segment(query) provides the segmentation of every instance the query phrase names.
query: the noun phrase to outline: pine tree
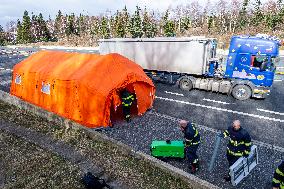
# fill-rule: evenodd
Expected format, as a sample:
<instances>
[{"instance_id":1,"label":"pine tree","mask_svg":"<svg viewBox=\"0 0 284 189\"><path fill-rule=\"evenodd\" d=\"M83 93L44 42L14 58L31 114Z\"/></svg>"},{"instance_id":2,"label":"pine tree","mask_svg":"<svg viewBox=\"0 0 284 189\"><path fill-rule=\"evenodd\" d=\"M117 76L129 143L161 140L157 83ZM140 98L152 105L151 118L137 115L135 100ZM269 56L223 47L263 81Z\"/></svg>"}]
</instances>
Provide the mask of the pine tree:
<instances>
[{"instance_id":1,"label":"pine tree","mask_svg":"<svg viewBox=\"0 0 284 189\"><path fill-rule=\"evenodd\" d=\"M109 19L108 25L110 30L110 37L115 36L116 36L116 21L114 16L111 16Z\"/></svg>"},{"instance_id":2,"label":"pine tree","mask_svg":"<svg viewBox=\"0 0 284 189\"><path fill-rule=\"evenodd\" d=\"M67 36L74 34L78 35L77 34L79 33L76 32L75 19L75 14L73 13L70 15L66 16L67 18L67 26L65 32Z\"/></svg>"},{"instance_id":3,"label":"pine tree","mask_svg":"<svg viewBox=\"0 0 284 189\"><path fill-rule=\"evenodd\" d=\"M0 24L0 46L4 46L6 42L5 35L5 33L3 28Z\"/></svg>"},{"instance_id":4,"label":"pine tree","mask_svg":"<svg viewBox=\"0 0 284 189\"><path fill-rule=\"evenodd\" d=\"M24 13L22 25L22 43L28 43L32 42L31 26L31 20L29 16L27 11L24 11Z\"/></svg>"},{"instance_id":5,"label":"pine tree","mask_svg":"<svg viewBox=\"0 0 284 189\"><path fill-rule=\"evenodd\" d=\"M260 0L256 0L254 11L254 16L252 21L253 25L258 26L262 21L263 23L264 17L264 16L262 12L263 12L261 8L262 3L261 2Z\"/></svg>"},{"instance_id":6,"label":"pine tree","mask_svg":"<svg viewBox=\"0 0 284 189\"><path fill-rule=\"evenodd\" d=\"M101 38L100 35L100 23L99 18L95 17L96 18L93 18L92 24L91 26L90 33L95 40L99 38Z\"/></svg>"},{"instance_id":7,"label":"pine tree","mask_svg":"<svg viewBox=\"0 0 284 189\"><path fill-rule=\"evenodd\" d=\"M146 8L145 8L143 16L142 27L143 32L145 37L150 38L151 38L155 37L156 31L155 23L153 23L151 17L150 19L149 13L148 13Z\"/></svg>"},{"instance_id":8,"label":"pine tree","mask_svg":"<svg viewBox=\"0 0 284 189\"><path fill-rule=\"evenodd\" d=\"M284 9L283 0L277 0L277 4L278 18L278 23L279 27L281 27L283 23L284 15Z\"/></svg>"},{"instance_id":9,"label":"pine tree","mask_svg":"<svg viewBox=\"0 0 284 189\"><path fill-rule=\"evenodd\" d=\"M280 26L282 26L284 17L284 11L283 0L277 0L276 7L276 11L274 11L270 14L270 18L268 22L269 26L269 28L273 30L274 31L279 28L283 28Z\"/></svg>"},{"instance_id":10,"label":"pine tree","mask_svg":"<svg viewBox=\"0 0 284 189\"><path fill-rule=\"evenodd\" d=\"M62 13L59 9L57 16L56 14L56 17L54 25L54 36L56 40L57 41L60 36L64 33L62 29L62 25L63 17Z\"/></svg>"},{"instance_id":11,"label":"pine tree","mask_svg":"<svg viewBox=\"0 0 284 189\"><path fill-rule=\"evenodd\" d=\"M277 29L278 23L279 25L281 21L279 19L278 15L274 13L270 13L272 14L267 14L265 17L265 22L269 29L273 31L275 31Z\"/></svg>"},{"instance_id":12,"label":"pine tree","mask_svg":"<svg viewBox=\"0 0 284 189\"><path fill-rule=\"evenodd\" d=\"M187 16L183 17L182 16L180 23L181 21L180 26L181 24L180 29L182 34L188 30L190 29L191 25L191 19Z\"/></svg>"},{"instance_id":13,"label":"pine tree","mask_svg":"<svg viewBox=\"0 0 284 189\"><path fill-rule=\"evenodd\" d=\"M142 25L143 35L148 38L152 38L156 36L158 31L157 24L155 22L154 18L154 14L153 12L151 16L149 13L148 14L146 7L143 14L143 18Z\"/></svg>"},{"instance_id":14,"label":"pine tree","mask_svg":"<svg viewBox=\"0 0 284 189\"><path fill-rule=\"evenodd\" d=\"M143 34L142 25L142 21L140 15L140 10L141 10L137 5L136 10L133 16L131 17L129 27L129 31L131 35L132 38L141 38Z\"/></svg>"},{"instance_id":15,"label":"pine tree","mask_svg":"<svg viewBox=\"0 0 284 189\"><path fill-rule=\"evenodd\" d=\"M124 38L125 37L127 37L129 33L130 33L128 29L130 22L130 13L129 15L126 5L122 11L122 21L125 32Z\"/></svg>"},{"instance_id":16,"label":"pine tree","mask_svg":"<svg viewBox=\"0 0 284 189\"><path fill-rule=\"evenodd\" d=\"M37 18L37 16L32 13L31 20L31 28L32 40L33 42L37 42L39 41L39 37L38 37L40 32L38 23Z\"/></svg>"},{"instance_id":17,"label":"pine tree","mask_svg":"<svg viewBox=\"0 0 284 189\"><path fill-rule=\"evenodd\" d=\"M247 9L249 1L250 0L244 0L243 3L242 8L239 15L239 24L242 30L244 28L248 25L247 22L248 24L247 13Z\"/></svg>"},{"instance_id":18,"label":"pine tree","mask_svg":"<svg viewBox=\"0 0 284 189\"><path fill-rule=\"evenodd\" d=\"M57 41L57 39L55 35L55 21L51 19L51 17L49 14L49 18L47 22L46 20L46 23L47 29L50 35L50 41L55 42Z\"/></svg>"},{"instance_id":19,"label":"pine tree","mask_svg":"<svg viewBox=\"0 0 284 189\"><path fill-rule=\"evenodd\" d=\"M108 21L104 16L101 21L100 27L99 29L100 33L99 31L101 37L105 39L111 38L110 37L110 31L108 23Z\"/></svg>"},{"instance_id":20,"label":"pine tree","mask_svg":"<svg viewBox=\"0 0 284 189\"><path fill-rule=\"evenodd\" d=\"M39 41L43 41L46 42L50 40L51 38L50 32L49 31L47 27L46 21L43 18L42 14L40 13L38 17L37 18L37 22L39 26L39 30L40 32L38 38L39 36Z\"/></svg>"},{"instance_id":21,"label":"pine tree","mask_svg":"<svg viewBox=\"0 0 284 189\"><path fill-rule=\"evenodd\" d=\"M210 16L206 19L208 19L207 23L208 27L207 30L208 28L208 33L211 33L213 26L213 16Z\"/></svg>"},{"instance_id":22,"label":"pine tree","mask_svg":"<svg viewBox=\"0 0 284 189\"><path fill-rule=\"evenodd\" d=\"M17 30L16 43L20 44L19 43L21 44L23 40L22 37L23 36L22 33L22 25L20 21L18 19L17 24Z\"/></svg>"},{"instance_id":23,"label":"pine tree","mask_svg":"<svg viewBox=\"0 0 284 189\"><path fill-rule=\"evenodd\" d=\"M114 26L115 24L115 36L122 38L125 38L126 36L126 29L124 21L123 14L121 12L117 11L117 13L116 13L114 21L115 22Z\"/></svg>"},{"instance_id":24,"label":"pine tree","mask_svg":"<svg viewBox=\"0 0 284 189\"><path fill-rule=\"evenodd\" d=\"M77 31L78 34L83 33L86 31L87 27L85 21L86 23L85 15L84 17L81 13L79 16L79 19L77 19L77 23L78 33Z\"/></svg>"},{"instance_id":25,"label":"pine tree","mask_svg":"<svg viewBox=\"0 0 284 189\"><path fill-rule=\"evenodd\" d=\"M175 26L173 21L169 20L169 10L167 10L164 17L163 18L163 31L165 36L168 37L174 37L176 35L175 32Z\"/></svg>"}]
</instances>

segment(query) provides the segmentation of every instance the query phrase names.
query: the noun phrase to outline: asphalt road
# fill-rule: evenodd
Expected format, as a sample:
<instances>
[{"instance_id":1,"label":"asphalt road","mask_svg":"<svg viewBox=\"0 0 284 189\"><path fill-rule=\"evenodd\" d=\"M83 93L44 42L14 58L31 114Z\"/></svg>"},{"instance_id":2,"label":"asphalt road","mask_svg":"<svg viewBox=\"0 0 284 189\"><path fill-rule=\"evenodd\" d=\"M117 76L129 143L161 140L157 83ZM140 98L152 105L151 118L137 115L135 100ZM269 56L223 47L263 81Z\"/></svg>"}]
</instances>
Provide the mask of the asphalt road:
<instances>
[{"instance_id":1,"label":"asphalt road","mask_svg":"<svg viewBox=\"0 0 284 189\"><path fill-rule=\"evenodd\" d=\"M233 188L230 184L222 182L222 178L226 172L226 161L224 156L225 148L225 141L216 166L213 173L209 175L206 169L206 164L212 153L214 142L215 131L225 129L231 124L233 119L239 119L245 129L247 129L259 147L260 163L252 174L236 188L268 188L271 180L273 172L279 162L284 159L284 76L277 76L273 85L271 94L266 100L251 99L244 101L239 101L230 96L209 92L197 90L193 90L189 92L182 91L178 87L159 83L156 83L156 99L154 105L154 114L148 114L144 117L136 118L129 126L123 123L119 123L115 125L114 129L103 131L108 135L113 137L131 146L136 149L149 153L149 146L152 140L157 139L161 140L168 139L181 139L182 135L178 129L177 124L177 119L184 119L196 122L200 127L204 139L199 151L200 156L203 162L201 169L197 176L215 184L223 188ZM0 49L0 89L9 92L9 88L11 81L12 67L38 49ZM186 170L186 161L170 161L169 163ZM96 53L98 52L85 50L79 52L90 53ZM78 51L68 49L69 52ZM284 56L282 60L284 63Z\"/></svg>"}]
</instances>

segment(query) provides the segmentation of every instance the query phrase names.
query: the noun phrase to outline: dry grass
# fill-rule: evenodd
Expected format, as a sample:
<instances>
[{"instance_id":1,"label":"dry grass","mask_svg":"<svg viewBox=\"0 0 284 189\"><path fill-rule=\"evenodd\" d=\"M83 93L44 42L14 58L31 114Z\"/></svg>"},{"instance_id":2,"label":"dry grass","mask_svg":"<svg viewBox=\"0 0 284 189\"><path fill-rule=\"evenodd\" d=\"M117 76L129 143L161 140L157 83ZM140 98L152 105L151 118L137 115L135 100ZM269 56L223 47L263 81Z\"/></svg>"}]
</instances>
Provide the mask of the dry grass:
<instances>
[{"instance_id":1,"label":"dry grass","mask_svg":"<svg viewBox=\"0 0 284 189\"><path fill-rule=\"evenodd\" d=\"M122 184L128 188L144 188L155 189L153 188L161 189L165 188L169 189L186 188L190 188L188 184L148 164L141 160L126 155L117 147L107 142L93 140L82 130L70 128L68 130L44 119L21 110L13 106L10 106L0 101L0 109L3 109L0 113L0 118L7 122L11 122L26 127L31 128L40 132L50 134L55 138L66 142L77 148L77 150L92 160L94 164L103 168L108 176L116 180L122 181Z\"/></svg>"},{"instance_id":2,"label":"dry grass","mask_svg":"<svg viewBox=\"0 0 284 189\"><path fill-rule=\"evenodd\" d=\"M60 157L50 152L44 150L39 147L32 144L14 136L0 131L0 161L2 161L2 173L4 173L4 177L5 181L4 186L5 189L12 188L10 189L19 188L83 188L83 186L80 182L80 178L82 174L79 169L75 166L66 161Z\"/></svg>"}]
</instances>

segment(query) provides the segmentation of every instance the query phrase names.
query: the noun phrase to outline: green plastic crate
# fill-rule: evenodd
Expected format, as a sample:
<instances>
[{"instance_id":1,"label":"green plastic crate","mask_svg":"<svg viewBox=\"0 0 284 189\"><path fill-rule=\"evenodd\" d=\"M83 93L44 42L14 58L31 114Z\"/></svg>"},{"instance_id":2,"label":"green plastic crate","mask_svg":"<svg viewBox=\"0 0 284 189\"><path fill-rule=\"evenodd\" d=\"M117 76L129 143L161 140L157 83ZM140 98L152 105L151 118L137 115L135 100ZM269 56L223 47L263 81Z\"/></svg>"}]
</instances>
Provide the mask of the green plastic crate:
<instances>
[{"instance_id":1,"label":"green plastic crate","mask_svg":"<svg viewBox=\"0 0 284 189\"><path fill-rule=\"evenodd\" d=\"M155 157L159 157L163 158L168 157L180 158L184 158L184 145L183 141L152 141L151 148L151 155Z\"/></svg>"}]
</instances>

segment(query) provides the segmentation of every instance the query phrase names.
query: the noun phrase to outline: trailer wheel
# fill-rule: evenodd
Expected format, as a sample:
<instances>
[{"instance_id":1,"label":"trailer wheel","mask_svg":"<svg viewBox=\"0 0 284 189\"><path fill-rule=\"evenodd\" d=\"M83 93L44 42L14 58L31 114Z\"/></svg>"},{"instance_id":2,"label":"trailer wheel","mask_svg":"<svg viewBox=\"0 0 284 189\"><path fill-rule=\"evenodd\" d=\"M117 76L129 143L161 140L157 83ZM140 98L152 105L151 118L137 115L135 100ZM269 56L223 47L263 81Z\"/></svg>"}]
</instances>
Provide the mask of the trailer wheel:
<instances>
[{"instance_id":1,"label":"trailer wheel","mask_svg":"<svg viewBox=\"0 0 284 189\"><path fill-rule=\"evenodd\" d=\"M179 86L182 90L189 91L193 88L193 85L190 79L186 78L184 78L179 81Z\"/></svg>"},{"instance_id":2,"label":"trailer wheel","mask_svg":"<svg viewBox=\"0 0 284 189\"><path fill-rule=\"evenodd\" d=\"M246 100L250 98L252 93L251 89L249 89L251 88L245 85L237 85L233 88L232 92L232 96L237 99L240 100Z\"/></svg>"}]
</instances>

